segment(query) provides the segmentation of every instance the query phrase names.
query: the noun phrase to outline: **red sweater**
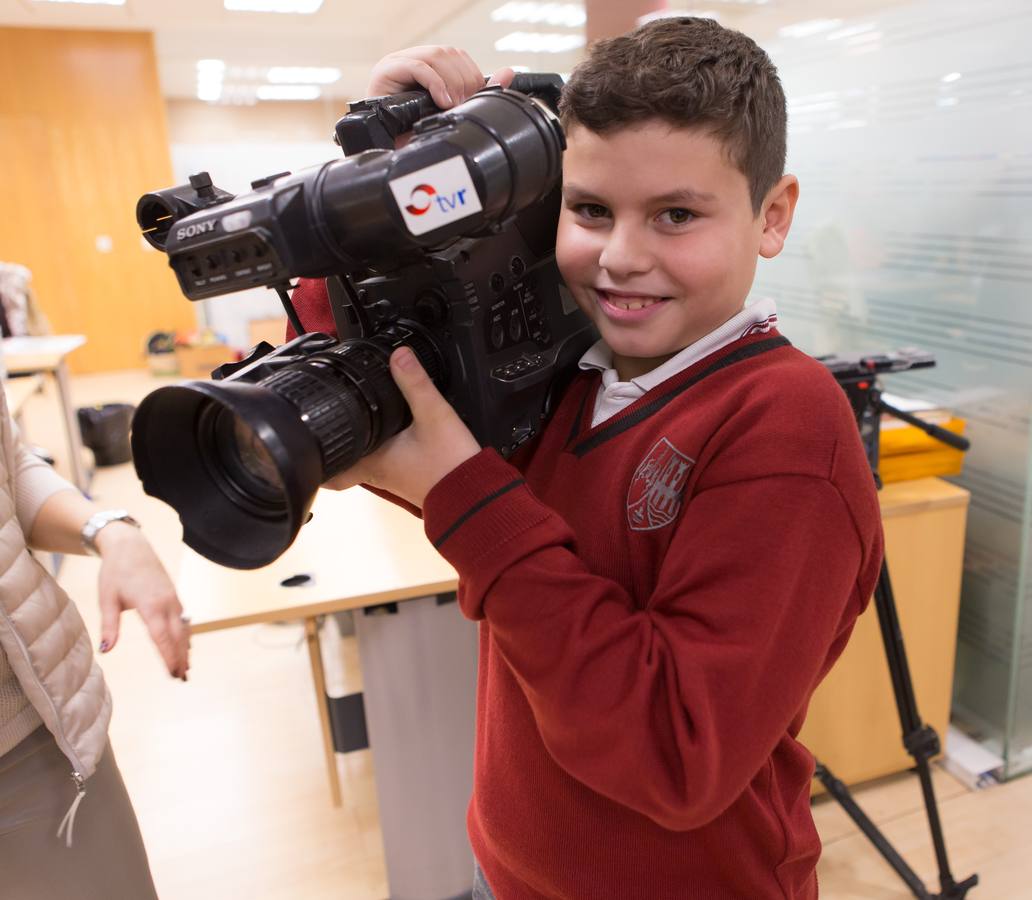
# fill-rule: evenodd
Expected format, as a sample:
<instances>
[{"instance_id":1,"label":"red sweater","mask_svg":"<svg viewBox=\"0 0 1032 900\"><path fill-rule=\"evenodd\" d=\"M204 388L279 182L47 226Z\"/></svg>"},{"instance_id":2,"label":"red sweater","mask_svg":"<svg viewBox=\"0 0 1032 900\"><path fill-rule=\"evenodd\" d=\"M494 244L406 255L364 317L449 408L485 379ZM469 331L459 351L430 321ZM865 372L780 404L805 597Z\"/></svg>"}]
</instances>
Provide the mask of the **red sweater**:
<instances>
[{"instance_id":1,"label":"red sweater","mask_svg":"<svg viewBox=\"0 0 1032 900\"><path fill-rule=\"evenodd\" d=\"M594 429L589 426L599 375L584 373L574 381L541 438L508 463L487 449L437 483L423 508L427 534L460 575L459 600L465 615L481 621L474 793L467 820L474 851L498 900L815 899L819 843L808 804L813 757L796 739L810 694L841 652L875 585L883 551L877 495L845 394L825 369L774 333L747 336L679 373Z\"/></svg>"}]
</instances>

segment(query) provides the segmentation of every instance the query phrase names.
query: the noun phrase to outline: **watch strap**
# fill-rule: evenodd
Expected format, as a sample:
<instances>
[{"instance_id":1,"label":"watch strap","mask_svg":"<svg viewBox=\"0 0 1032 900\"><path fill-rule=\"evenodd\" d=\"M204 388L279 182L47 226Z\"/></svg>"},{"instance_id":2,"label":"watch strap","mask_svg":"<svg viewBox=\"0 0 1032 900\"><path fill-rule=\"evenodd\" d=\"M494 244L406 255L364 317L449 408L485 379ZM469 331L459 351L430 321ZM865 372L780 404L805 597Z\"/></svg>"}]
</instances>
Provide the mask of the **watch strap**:
<instances>
[{"instance_id":1,"label":"watch strap","mask_svg":"<svg viewBox=\"0 0 1032 900\"><path fill-rule=\"evenodd\" d=\"M141 524L131 516L126 509L110 509L96 512L85 523L80 533L82 545L87 554L95 556L101 555L96 543L97 537L102 529L112 522L121 521L139 528Z\"/></svg>"}]
</instances>

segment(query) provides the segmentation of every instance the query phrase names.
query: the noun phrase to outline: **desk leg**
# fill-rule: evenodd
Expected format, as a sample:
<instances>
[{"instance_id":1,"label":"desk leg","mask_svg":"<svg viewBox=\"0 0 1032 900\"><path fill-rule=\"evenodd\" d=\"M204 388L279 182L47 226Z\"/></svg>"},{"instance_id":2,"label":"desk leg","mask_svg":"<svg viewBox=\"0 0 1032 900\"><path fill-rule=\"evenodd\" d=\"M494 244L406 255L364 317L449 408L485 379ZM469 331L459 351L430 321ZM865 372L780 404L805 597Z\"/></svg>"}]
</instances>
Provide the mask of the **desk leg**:
<instances>
[{"instance_id":1,"label":"desk leg","mask_svg":"<svg viewBox=\"0 0 1032 900\"><path fill-rule=\"evenodd\" d=\"M63 412L69 455L69 463L73 483L85 494L89 488L89 480L82 459L82 448L81 437L75 412L71 402L68 372L66 362L62 359L54 371L59 401Z\"/></svg>"},{"instance_id":2,"label":"desk leg","mask_svg":"<svg viewBox=\"0 0 1032 900\"><path fill-rule=\"evenodd\" d=\"M318 630L315 617L304 619L306 641L308 646L317 706L322 733L325 758L333 806L339 808L342 804L341 791L335 751L327 704L326 686Z\"/></svg>"}]
</instances>

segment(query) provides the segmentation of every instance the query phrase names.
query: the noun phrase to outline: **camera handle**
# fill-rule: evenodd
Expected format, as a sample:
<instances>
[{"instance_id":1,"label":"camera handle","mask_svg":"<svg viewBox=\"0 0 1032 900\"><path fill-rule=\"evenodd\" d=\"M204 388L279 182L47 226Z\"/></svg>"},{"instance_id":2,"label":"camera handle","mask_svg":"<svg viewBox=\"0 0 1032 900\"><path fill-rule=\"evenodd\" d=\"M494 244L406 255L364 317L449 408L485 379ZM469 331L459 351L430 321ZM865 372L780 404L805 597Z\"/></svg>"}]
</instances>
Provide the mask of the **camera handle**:
<instances>
[{"instance_id":1,"label":"camera handle","mask_svg":"<svg viewBox=\"0 0 1032 900\"><path fill-rule=\"evenodd\" d=\"M918 900L962 900L979 881L976 873L958 884L951 873L928 760L940 752L940 740L934 729L922 721L918 709L887 564L883 559L879 580L874 592L875 605L901 727L903 745L914 760L921 787L938 867L941 893L931 894L918 876L854 800L848 788L821 762L817 760L815 775L906 884ZM881 481L877 471L881 413L888 413L919 428L932 437L960 450L967 450L970 445L968 440L893 407L883 401L875 379L869 374L838 377L852 405L877 486L881 489Z\"/></svg>"},{"instance_id":2,"label":"camera handle","mask_svg":"<svg viewBox=\"0 0 1032 900\"><path fill-rule=\"evenodd\" d=\"M325 280L330 306L338 339L342 340L351 338L372 336L374 330L369 322L367 313L360 301L348 275L329 276ZM287 283L274 286L292 328L298 336L308 333L308 329L303 326L288 290L292 290L293 285Z\"/></svg>"},{"instance_id":3,"label":"camera handle","mask_svg":"<svg viewBox=\"0 0 1032 900\"><path fill-rule=\"evenodd\" d=\"M396 138L410 131L419 120L441 112L426 90L413 90L396 94L364 99L350 103L348 113L335 124L333 139L347 157L371 149L394 150ZM563 83L560 75L551 73L518 73L514 78L508 89L532 96L544 97L553 107L557 106Z\"/></svg>"},{"instance_id":4,"label":"camera handle","mask_svg":"<svg viewBox=\"0 0 1032 900\"><path fill-rule=\"evenodd\" d=\"M288 285L284 286L276 286L275 289L286 314L289 322L296 335L299 336L307 333L298 316L290 296L287 292Z\"/></svg>"}]
</instances>

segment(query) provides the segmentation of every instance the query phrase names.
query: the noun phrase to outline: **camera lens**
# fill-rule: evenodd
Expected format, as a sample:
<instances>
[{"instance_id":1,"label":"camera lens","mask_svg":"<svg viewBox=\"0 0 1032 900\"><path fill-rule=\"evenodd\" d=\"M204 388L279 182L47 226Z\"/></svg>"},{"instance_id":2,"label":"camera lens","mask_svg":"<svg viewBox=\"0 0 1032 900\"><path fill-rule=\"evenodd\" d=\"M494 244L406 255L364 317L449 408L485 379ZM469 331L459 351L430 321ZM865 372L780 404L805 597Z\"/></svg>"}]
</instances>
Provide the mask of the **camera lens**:
<instances>
[{"instance_id":1,"label":"camera lens","mask_svg":"<svg viewBox=\"0 0 1032 900\"><path fill-rule=\"evenodd\" d=\"M213 418L211 460L216 479L222 486L234 492L240 500L250 500L256 505L281 510L285 503L283 482L272 456L253 428L241 417L227 408L208 407Z\"/></svg>"},{"instance_id":2,"label":"camera lens","mask_svg":"<svg viewBox=\"0 0 1032 900\"><path fill-rule=\"evenodd\" d=\"M389 353L402 342L413 348L430 375L442 387L441 366L435 345L412 322L404 328L389 328L372 338L332 343L297 362L291 362L256 383L198 381L162 388L147 396L137 409L132 436L134 462L147 493L166 501L180 513L186 544L206 557L229 567L251 569L271 563L290 546L307 517L317 488L405 427L410 419L408 408L389 371Z\"/></svg>"}]
</instances>

